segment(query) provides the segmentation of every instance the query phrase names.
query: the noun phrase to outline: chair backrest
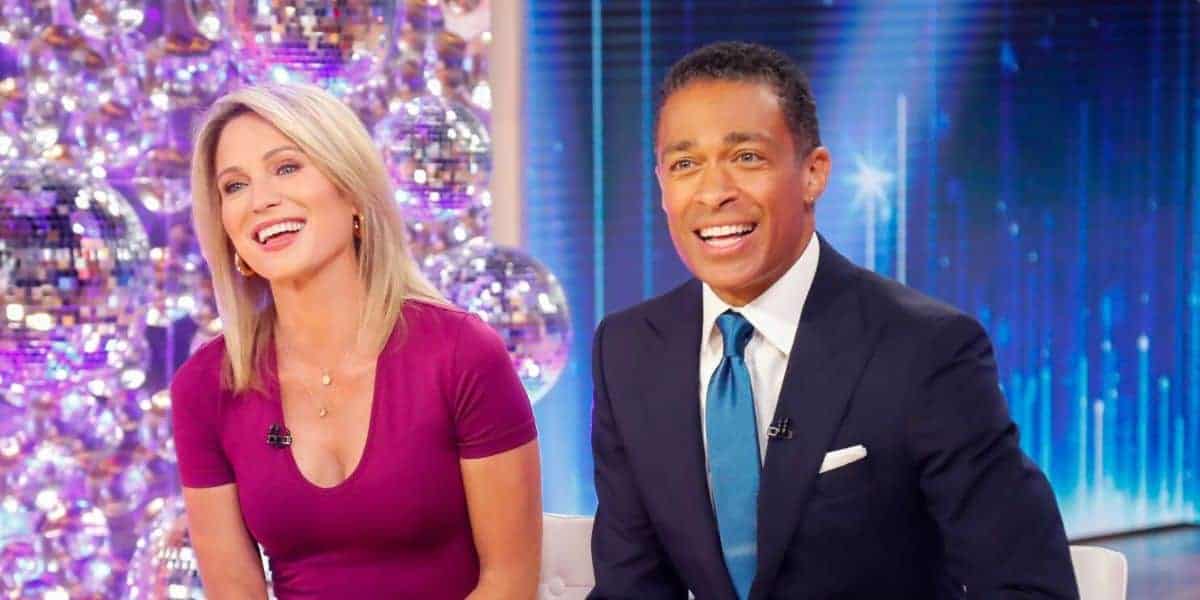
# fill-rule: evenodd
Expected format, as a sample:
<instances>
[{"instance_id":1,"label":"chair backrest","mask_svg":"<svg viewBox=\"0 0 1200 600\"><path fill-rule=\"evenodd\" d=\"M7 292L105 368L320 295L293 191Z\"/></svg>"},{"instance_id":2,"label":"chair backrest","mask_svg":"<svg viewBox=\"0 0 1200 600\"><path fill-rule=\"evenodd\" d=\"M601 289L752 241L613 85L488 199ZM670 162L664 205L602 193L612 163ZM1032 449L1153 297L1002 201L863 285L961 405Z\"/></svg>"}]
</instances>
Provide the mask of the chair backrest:
<instances>
[{"instance_id":1,"label":"chair backrest","mask_svg":"<svg viewBox=\"0 0 1200 600\"><path fill-rule=\"evenodd\" d=\"M1128 568L1125 556L1119 552L1100 547L1075 545L1070 547L1070 552L1081 600L1126 600Z\"/></svg>"},{"instance_id":2,"label":"chair backrest","mask_svg":"<svg viewBox=\"0 0 1200 600\"><path fill-rule=\"evenodd\" d=\"M543 542L541 571L538 588L538 599L543 600L583 600L595 584L591 556L590 542L593 520L590 516L561 515L546 513L543 517Z\"/></svg>"}]
</instances>

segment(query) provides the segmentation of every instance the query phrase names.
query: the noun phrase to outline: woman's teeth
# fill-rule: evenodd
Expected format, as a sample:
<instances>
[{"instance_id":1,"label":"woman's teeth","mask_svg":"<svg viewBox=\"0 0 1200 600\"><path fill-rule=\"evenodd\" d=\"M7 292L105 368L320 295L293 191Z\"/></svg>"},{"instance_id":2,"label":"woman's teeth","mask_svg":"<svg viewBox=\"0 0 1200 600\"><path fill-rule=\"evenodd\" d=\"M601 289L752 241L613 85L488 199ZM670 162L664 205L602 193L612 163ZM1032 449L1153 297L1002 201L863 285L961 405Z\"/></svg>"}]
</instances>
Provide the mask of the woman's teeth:
<instances>
[{"instance_id":1,"label":"woman's teeth","mask_svg":"<svg viewBox=\"0 0 1200 600\"><path fill-rule=\"evenodd\" d=\"M297 232L304 228L304 222L300 221L286 221L269 226L264 228L257 233L257 241L261 244L265 243L271 238L282 233Z\"/></svg>"}]
</instances>

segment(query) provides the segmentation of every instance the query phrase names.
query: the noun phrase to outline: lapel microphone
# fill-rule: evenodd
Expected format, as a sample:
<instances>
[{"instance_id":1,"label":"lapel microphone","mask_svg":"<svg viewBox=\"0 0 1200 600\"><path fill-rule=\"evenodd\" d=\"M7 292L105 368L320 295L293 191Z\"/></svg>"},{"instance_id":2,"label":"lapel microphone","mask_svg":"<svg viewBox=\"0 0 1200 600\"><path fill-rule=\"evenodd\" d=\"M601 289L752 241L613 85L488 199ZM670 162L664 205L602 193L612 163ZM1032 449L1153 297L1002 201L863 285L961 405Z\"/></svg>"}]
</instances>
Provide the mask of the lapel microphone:
<instances>
[{"instance_id":1,"label":"lapel microphone","mask_svg":"<svg viewBox=\"0 0 1200 600\"><path fill-rule=\"evenodd\" d=\"M789 440L793 438L793 432L791 426L791 418L784 417L777 418L769 425L768 432L768 439L774 439Z\"/></svg>"},{"instance_id":2,"label":"lapel microphone","mask_svg":"<svg viewBox=\"0 0 1200 600\"><path fill-rule=\"evenodd\" d=\"M288 447L292 444L292 436L285 426L278 424L271 424L268 428L266 438L266 442L268 446L278 449Z\"/></svg>"}]
</instances>

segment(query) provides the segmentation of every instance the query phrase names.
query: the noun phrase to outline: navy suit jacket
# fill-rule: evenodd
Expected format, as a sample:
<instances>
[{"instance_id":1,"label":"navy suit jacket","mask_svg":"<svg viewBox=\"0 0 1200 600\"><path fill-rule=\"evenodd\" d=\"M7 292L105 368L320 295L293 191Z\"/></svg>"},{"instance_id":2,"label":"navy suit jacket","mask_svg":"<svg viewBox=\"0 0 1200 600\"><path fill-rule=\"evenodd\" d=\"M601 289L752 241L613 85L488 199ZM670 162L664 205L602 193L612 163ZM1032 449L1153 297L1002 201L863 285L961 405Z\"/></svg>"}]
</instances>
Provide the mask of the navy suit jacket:
<instances>
[{"instance_id":1,"label":"navy suit jacket","mask_svg":"<svg viewBox=\"0 0 1200 600\"><path fill-rule=\"evenodd\" d=\"M774 418L790 418L793 438L768 440L758 499L757 571L750 596L753 600L819 598L1078 598L1061 516L1047 479L1022 452L999 385L992 347L981 325L963 313L851 264L822 239L818 268L798 326ZM589 599L682 599L690 589L699 600L736 598L722 558L707 482L699 412L699 357L702 311L701 284L693 279L671 292L604 319L594 337L593 447L598 505L591 542L597 584ZM826 452L862 444L868 457L818 475Z\"/></svg>"}]
</instances>

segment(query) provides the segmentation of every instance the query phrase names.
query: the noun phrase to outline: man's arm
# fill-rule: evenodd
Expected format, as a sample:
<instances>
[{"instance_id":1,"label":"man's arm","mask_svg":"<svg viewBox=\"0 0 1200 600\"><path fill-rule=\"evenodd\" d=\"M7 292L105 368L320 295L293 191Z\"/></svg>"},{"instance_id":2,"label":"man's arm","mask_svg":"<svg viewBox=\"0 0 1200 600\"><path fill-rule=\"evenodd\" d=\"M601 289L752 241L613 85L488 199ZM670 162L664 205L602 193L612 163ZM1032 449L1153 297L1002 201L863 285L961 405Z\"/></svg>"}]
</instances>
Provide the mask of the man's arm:
<instances>
[{"instance_id":1,"label":"man's arm","mask_svg":"<svg viewBox=\"0 0 1200 600\"><path fill-rule=\"evenodd\" d=\"M917 376L909 399L908 446L919 468L920 484L928 510L940 528L949 574L966 588L970 598L1078 598L1066 537L1053 491L1043 473L1021 451L1016 427L1009 416L1005 399L999 388L992 347L982 327L970 317L960 315L943 320L914 364Z\"/></svg>"},{"instance_id":2,"label":"man's arm","mask_svg":"<svg viewBox=\"0 0 1200 600\"><path fill-rule=\"evenodd\" d=\"M604 376L603 349L605 322L601 322L596 331L593 347L594 402L592 420L592 443L598 504L591 542L596 585L589 595L589 600L686 599L687 590L670 564L657 538L636 487L621 437L614 420Z\"/></svg>"}]
</instances>

